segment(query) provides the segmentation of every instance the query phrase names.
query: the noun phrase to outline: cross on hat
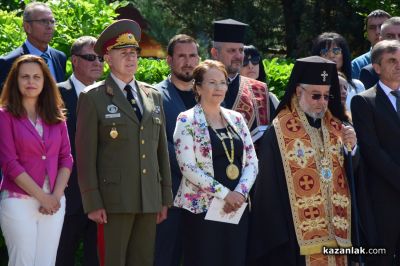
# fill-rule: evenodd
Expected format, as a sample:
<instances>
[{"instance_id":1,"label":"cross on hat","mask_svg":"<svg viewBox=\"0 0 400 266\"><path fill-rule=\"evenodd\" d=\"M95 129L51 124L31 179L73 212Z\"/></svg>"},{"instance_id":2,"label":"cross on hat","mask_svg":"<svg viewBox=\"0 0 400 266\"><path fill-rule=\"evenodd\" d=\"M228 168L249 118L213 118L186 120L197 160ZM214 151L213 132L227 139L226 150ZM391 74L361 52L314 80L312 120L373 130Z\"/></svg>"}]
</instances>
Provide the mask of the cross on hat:
<instances>
[{"instance_id":1,"label":"cross on hat","mask_svg":"<svg viewBox=\"0 0 400 266\"><path fill-rule=\"evenodd\" d=\"M321 75L322 76L322 80L325 82L326 81L326 77L328 77L329 76L327 72L324 70Z\"/></svg>"}]
</instances>

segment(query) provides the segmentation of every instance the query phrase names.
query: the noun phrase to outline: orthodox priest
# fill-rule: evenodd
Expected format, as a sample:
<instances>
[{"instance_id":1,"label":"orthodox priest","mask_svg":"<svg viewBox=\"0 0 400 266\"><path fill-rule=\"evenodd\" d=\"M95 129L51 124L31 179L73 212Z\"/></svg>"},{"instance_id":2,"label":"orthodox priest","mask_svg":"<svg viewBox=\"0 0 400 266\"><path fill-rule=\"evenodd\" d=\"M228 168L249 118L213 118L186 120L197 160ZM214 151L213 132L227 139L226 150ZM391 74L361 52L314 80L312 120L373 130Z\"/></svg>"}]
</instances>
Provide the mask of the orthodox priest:
<instances>
[{"instance_id":1,"label":"orthodox priest","mask_svg":"<svg viewBox=\"0 0 400 266\"><path fill-rule=\"evenodd\" d=\"M214 39L211 51L211 55L213 59L219 61L224 64L228 74L229 83L228 90L225 97L224 103L224 107L234 110L242 114L246 121L252 137L254 143L261 138L265 131L270 121L270 116L275 110L279 102L276 96L269 92L266 83L249 78L240 75L240 70L243 64L244 54L244 43L245 31L248 26L247 24L231 19L224 19L226 20L214 21Z\"/></svg>"},{"instance_id":2,"label":"orthodox priest","mask_svg":"<svg viewBox=\"0 0 400 266\"><path fill-rule=\"evenodd\" d=\"M355 130L348 124L349 120L340 101L340 91L335 63L317 56L313 56L296 60L285 94L276 111L276 116L260 141L259 151L260 159L259 163L260 169L257 179L254 193L251 225L250 254L251 265L347 265L347 257L343 255L339 256L326 256L322 254L323 247L351 247L351 200L349 186L345 170L348 157L344 147L351 147L352 162L356 163L359 158Z\"/></svg>"}]
</instances>

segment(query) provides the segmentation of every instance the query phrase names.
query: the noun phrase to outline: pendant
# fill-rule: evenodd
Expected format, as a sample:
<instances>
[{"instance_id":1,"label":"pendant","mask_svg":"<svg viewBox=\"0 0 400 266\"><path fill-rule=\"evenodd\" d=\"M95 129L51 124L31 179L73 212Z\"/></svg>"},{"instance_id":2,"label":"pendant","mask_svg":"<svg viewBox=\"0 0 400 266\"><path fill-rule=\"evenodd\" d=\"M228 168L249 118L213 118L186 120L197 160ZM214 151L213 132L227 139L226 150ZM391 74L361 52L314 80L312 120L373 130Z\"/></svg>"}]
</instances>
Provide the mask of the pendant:
<instances>
[{"instance_id":1,"label":"pendant","mask_svg":"<svg viewBox=\"0 0 400 266\"><path fill-rule=\"evenodd\" d=\"M234 164L232 163L227 166L226 171L227 177L231 180L236 180L238 178L239 174L239 168Z\"/></svg>"},{"instance_id":2,"label":"pendant","mask_svg":"<svg viewBox=\"0 0 400 266\"><path fill-rule=\"evenodd\" d=\"M110 134L109 132L110 136L112 139L116 139L118 136L118 132L115 127L113 127L110 132Z\"/></svg>"},{"instance_id":3,"label":"pendant","mask_svg":"<svg viewBox=\"0 0 400 266\"><path fill-rule=\"evenodd\" d=\"M320 172L321 177L323 182L330 182L332 179L332 172L330 168L329 167L329 161L326 157L322 158L320 162L321 162L321 167L322 165Z\"/></svg>"},{"instance_id":4,"label":"pendant","mask_svg":"<svg viewBox=\"0 0 400 266\"><path fill-rule=\"evenodd\" d=\"M322 176L322 181L325 182L330 182L332 179L332 173L331 169L327 168L322 168L320 172L321 178Z\"/></svg>"}]
</instances>

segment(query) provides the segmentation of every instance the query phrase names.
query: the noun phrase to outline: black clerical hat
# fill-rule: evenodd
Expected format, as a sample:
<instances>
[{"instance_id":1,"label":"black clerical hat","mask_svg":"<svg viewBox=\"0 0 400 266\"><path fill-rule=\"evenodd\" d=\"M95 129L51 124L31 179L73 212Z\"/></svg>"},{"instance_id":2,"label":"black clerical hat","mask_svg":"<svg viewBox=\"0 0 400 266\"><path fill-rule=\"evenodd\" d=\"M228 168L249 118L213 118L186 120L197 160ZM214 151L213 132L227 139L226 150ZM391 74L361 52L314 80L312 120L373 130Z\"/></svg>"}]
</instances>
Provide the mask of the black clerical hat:
<instances>
[{"instance_id":1,"label":"black clerical hat","mask_svg":"<svg viewBox=\"0 0 400 266\"><path fill-rule=\"evenodd\" d=\"M285 93L280 102L275 113L276 116L285 106L290 106L291 99L296 92L296 88L298 84L321 85L330 85L330 90L329 92L332 97L329 101L328 106L333 115L343 121L347 121L341 101L340 94L340 89L336 65L334 62L318 56L313 56L304 58L297 59L291 73L286 89Z\"/></svg>"},{"instance_id":2,"label":"black clerical hat","mask_svg":"<svg viewBox=\"0 0 400 266\"><path fill-rule=\"evenodd\" d=\"M244 43L244 39L245 31L248 26L249 25L232 19L226 19L224 20L214 21L214 39L212 39L216 42L225 42L240 43Z\"/></svg>"},{"instance_id":3,"label":"black clerical hat","mask_svg":"<svg viewBox=\"0 0 400 266\"><path fill-rule=\"evenodd\" d=\"M313 56L304 58L297 59L294 67L291 74L291 78L293 77L297 83L316 85L331 85L334 78L337 74L336 64L331 61L318 56Z\"/></svg>"}]
</instances>

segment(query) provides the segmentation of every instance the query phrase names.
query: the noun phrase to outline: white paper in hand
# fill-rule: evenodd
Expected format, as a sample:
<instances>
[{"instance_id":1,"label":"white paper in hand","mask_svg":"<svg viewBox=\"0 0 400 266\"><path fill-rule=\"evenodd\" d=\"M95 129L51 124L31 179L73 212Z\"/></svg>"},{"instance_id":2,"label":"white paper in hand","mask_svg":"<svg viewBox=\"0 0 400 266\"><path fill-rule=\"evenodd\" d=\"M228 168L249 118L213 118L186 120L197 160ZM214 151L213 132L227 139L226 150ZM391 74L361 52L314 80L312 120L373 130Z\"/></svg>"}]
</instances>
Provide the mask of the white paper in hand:
<instances>
[{"instance_id":1,"label":"white paper in hand","mask_svg":"<svg viewBox=\"0 0 400 266\"><path fill-rule=\"evenodd\" d=\"M225 206L225 201L214 197L212 201L205 217L205 220L213 220L213 221L229 223L234 224L238 224L240 220L247 205L247 203L243 203L241 207L236 211L235 212L227 213L223 210L224 204Z\"/></svg>"}]
</instances>

